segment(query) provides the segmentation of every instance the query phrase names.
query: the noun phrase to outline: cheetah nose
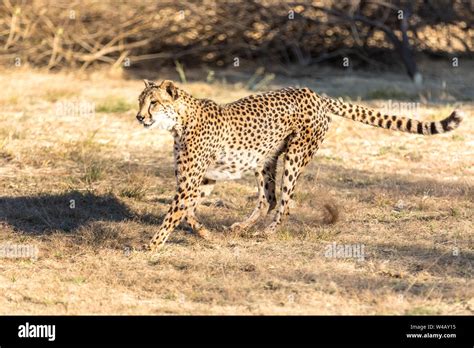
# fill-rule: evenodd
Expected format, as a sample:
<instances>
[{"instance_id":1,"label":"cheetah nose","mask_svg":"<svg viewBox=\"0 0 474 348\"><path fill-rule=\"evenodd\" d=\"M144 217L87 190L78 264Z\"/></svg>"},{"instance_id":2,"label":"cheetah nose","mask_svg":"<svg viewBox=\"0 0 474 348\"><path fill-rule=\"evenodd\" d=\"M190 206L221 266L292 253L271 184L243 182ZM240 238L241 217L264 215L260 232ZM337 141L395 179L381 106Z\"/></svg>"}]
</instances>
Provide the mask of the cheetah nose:
<instances>
[{"instance_id":1,"label":"cheetah nose","mask_svg":"<svg viewBox=\"0 0 474 348\"><path fill-rule=\"evenodd\" d=\"M138 121L142 122L143 121L145 117L140 114L136 114L138 115L136 117Z\"/></svg>"}]
</instances>

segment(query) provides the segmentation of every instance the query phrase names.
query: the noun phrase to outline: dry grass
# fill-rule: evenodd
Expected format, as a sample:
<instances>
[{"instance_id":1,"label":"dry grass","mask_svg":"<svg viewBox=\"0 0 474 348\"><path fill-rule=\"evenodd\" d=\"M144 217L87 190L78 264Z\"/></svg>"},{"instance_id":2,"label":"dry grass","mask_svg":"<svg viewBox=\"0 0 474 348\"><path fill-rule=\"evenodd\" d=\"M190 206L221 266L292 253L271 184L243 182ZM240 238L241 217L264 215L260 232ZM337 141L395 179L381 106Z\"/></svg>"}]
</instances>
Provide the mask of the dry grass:
<instances>
[{"instance_id":1,"label":"dry grass","mask_svg":"<svg viewBox=\"0 0 474 348\"><path fill-rule=\"evenodd\" d=\"M380 130L336 118L323 147L305 172L298 187L293 214L277 235L266 240L225 234L224 227L244 218L254 206L255 194L252 174L239 181L219 184L208 203L199 209L198 216L216 234L213 242L202 241L182 228L175 232L164 250L155 256L129 250L149 239L158 227L174 190L171 139L166 133L144 131L134 120L136 98L142 87L142 82L96 76L82 77L25 72L1 74L2 94L0 98L0 182L2 189L0 203L0 246L9 243L36 245L40 251L38 260L0 258L0 314L33 314L177 314L457 314L474 312L472 269L474 260L473 243L473 124L468 118L455 133L428 138ZM230 85L211 85L191 83L185 86L192 93L226 102L248 94L247 90ZM325 257L325 250L330 243L364 245L365 260ZM55 115L56 103L67 100L95 103L96 115ZM442 117L451 106L420 107L419 118ZM336 223L328 224L327 209L341 213ZM474 106L466 103L464 109L472 115ZM373 101L368 105L381 106L384 101ZM73 199L76 208L69 208Z\"/></svg>"},{"instance_id":2,"label":"dry grass","mask_svg":"<svg viewBox=\"0 0 474 348\"><path fill-rule=\"evenodd\" d=\"M175 67L209 65L216 67L230 66L238 56L244 66L258 59L268 65L297 62L302 65L324 61L332 62L336 67L343 57L351 57L351 66L380 66L380 58L393 67L401 60L396 46L402 43L396 39L399 29L398 10L403 10L402 4L392 3L390 16L382 4L366 5L348 0L342 1L326 0L322 2L302 1L297 5L291 0L264 0L257 3L243 0L232 0L232 6L221 6L214 0L201 0L198 4L192 1L144 1L138 7L134 2L110 0L91 0L79 2L49 0L7 1L0 2L0 63L11 67L19 64L52 69L84 69L107 65L117 67L125 64ZM418 59L420 53L435 54L446 61L456 57L464 61L474 50L472 8L470 2L465 0L453 0L449 3L433 3L427 8L422 0L413 1L411 17L417 20L416 33L410 25L407 29L410 44ZM450 14L449 19L438 15L443 11Z\"/></svg>"}]
</instances>

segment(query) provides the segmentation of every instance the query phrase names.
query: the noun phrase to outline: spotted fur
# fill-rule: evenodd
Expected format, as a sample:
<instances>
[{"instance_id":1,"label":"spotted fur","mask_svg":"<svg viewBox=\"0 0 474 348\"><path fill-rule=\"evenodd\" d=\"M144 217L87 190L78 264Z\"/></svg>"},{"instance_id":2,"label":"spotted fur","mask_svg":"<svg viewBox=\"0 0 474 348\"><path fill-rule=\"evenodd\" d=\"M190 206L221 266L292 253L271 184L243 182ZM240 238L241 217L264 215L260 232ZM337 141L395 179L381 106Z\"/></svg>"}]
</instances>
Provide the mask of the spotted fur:
<instances>
[{"instance_id":1,"label":"spotted fur","mask_svg":"<svg viewBox=\"0 0 474 348\"><path fill-rule=\"evenodd\" d=\"M276 209L273 221L263 233L273 233L284 217L289 213L289 202L293 195L298 177L321 145L329 126L330 115L333 114L378 127L412 133L428 135L447 132L457 127L462 119L460 113L455 111L446 119L435 122L424 122L404 117L385 115L371 109L320 96L307 88L287 88L257 95L253 95L225 105L219 105L211 100L195 98L175 86L172 81L164 81L159 85L145 79L145 88L139 98L139 110L137 118L145 127L167 129L174 137L175 174L177 182L177 192L159 229L150 242L149 249L155 250L166 242L170 234L181 221L186 220L199 235L206 237L208 233L195 217L194 212L200 200L211 192L217 180L238 179L244 171L254 171L258 189L258 199L257 206L245 221L233 225L232 229L245 229L253 225L258 218ZM284 155L284 163L280 202L277 209L277 201L275 193L275 180L277 161L280 155Z\"/></svg>"},{"instance_id":2,"label":"spotted fur","mask_svg":"<svg viewBox=\"0 0 474 348\"><path fill-rule=\"evenodd\" d=\"M458 127L462 119L462 113L458 111L454 111L446 118L440 121L420 121L405 117L383 114L372 109L339 101L334 99L325 98L329 110L334 114L373 126L393 130L417 134L431 135L448 132Z\"/></svg>"}]
</instances>

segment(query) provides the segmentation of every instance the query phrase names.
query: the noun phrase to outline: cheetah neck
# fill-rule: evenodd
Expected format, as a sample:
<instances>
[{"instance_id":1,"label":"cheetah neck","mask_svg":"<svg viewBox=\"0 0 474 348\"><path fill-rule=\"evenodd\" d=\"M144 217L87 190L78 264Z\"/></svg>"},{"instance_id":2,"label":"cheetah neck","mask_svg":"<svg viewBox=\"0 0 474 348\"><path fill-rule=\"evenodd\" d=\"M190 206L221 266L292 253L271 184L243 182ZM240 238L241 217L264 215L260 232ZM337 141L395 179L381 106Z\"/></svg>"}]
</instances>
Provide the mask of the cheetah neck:
<instances>
[{"instance_id":1,"label":"cheetah neck","mask_svg":"<svg viewBox=\"0 0 474 348\"><path fill-rule=\"evenodd\" d=\"M221 107L215 102L209 99L198 99L183 91L182 94L180 90L180 97L181 101L178 108L181 119L181 123L183 128L187 128L191 126L198 120L203 116L207 115L207 109L212 108L220 111Z\"/></svg>"}]
</instances>

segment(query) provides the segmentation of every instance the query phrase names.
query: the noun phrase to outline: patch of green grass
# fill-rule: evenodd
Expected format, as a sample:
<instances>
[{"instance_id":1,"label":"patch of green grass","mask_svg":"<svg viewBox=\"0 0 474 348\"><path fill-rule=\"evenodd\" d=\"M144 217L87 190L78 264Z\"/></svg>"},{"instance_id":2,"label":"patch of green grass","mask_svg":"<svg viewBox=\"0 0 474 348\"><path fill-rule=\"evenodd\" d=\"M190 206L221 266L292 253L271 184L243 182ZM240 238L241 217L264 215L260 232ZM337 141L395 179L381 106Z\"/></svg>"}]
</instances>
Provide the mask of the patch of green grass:
<instances>
[{"instance_id":1,"label":"patch of green grass","mask_svg":"<svg viewBox=\"0 0 474 348\"><path fill-rule=\"evenodd\" d=\"M400 155L405 151L408 149L404 146L402 145L400 146L382 146L379 150L378 156L382 156L386 154L396 154Z\"/></svg>"},{"instance_id":2,"label":"patch of green grass","mask_svg":"<svg viewBox=\"0 0 474 348\"><path fill-rule=\"evenodd\" d=\"M392 146L382 146L379 150L378 156L382 156L386 154L400 154L400 150L405 150L405 148L403 147L397 147L399 148Z\"/></svg>"},{"instance_id":3,"label":"patch of green grass","mask_svg":"<svg viewBox=\"0 0 474 348\"><path fill-rule=\"evenodd\" d=\"M187 83L186 75L184 70L184 66L177 60L175 60L175 64L176 70L179 75L181 83Z\"/></svg>"},{"instance_id":4,"label":"patch of green grass","mask_svg":"<svg viewBox=\"0 0 474 348\"><path fill-rule=\"evenodd\" d=\"M379 151L378 155L384 155L391 152L392 150L393 149L389 146L384 146L380 148Z\"/></svg>"},{"instance_id":5,"label":"patch of green grass","mask_svg":"<svg viewBox=\"0 0 474 348\"><path fill-rule=\"evenodd\" d=\"M417 100L418 96L414 94L410 94L406 92L396 89L384 88L386 89L375 89L368 92L366 96L367 99L378 99L382 100L383 99L388 100L386 99L403 100Z\"/></svg>"},{"instance_id":6,"label":"patch of green grass","mask_svg":"<svg viewBox=\"0 0 474 348\"><path fill-rule=\"evenodd\" d=\"M290 241L294 239L294 236L291 231L287 228L283 228L278 231L277 232L277 236L279 240L284 241Z\"/></svg>"},{"instance_id":7,"label":"patch of green grass","mask_svg":"<svg viewBox=\"0 0 474 348\"><path fill-rule=\"evenodd\" d=\"M143 199L146 193L146 189L141 185L131 185L121 189L119 192L119 196L124 197L131 198L139 200Z\"/></svg>"},{"instance_id":8,"label":"patch of green grass","mask_svg":"<svg viewBox=\"0 0 474 348\"><path fill-rule=\"evenodd\" d=\"M62 88L60 89L57 88L53 89L49 89L43 94L43 98L48 101L53 103L63 99L71 98L77 94L77 92L71 89L66 89Z\"/></svg>"},{"instance_id":9,"label":"patch of green grass","mask_svg":"<svg viewBox=\"0 0 474 348\"><path fill-rule=\"evenodd\" d=\"M83 284L87 282L87 279L85 277L79 276L74 276L76 277L71 277L67 279L69 281L73 283L78 285Z\"/></svg>"},{"instance_id":10,"label":"patch of green grass","mask_svg":"<svg viewBox=\"0 0 474 348\"><path fill-rule=\"evenodd\" d=\"M371 185L377 184L381 183L379 182L381 181L375 178L367 177L362 177L358 178L354 177L340 177L336 179L338 182L342 183L346 186L356 188L365 188Z\"/></svg>"},{"instance_id":11,"label":"patch of green grass","mask_svg":"<svg viewBox=\"0 0 474 348\"><path fill-rule=\"evenodd\" d=\"M450 210L450 215L454 217L460 217L461 215L461 210L455 207L451 207Z\"/></svg>"},{"instance_id":12,"label":"patch of green grass","mask_svg":"<svg viewBox=\"0 0 474 348\"><path fill-rule=\"evenodd\" d=\"M104 176L104 170L103 166L99 163L98 162L94 162L89 165L85 167L85 171L83 177L82 175L82 180L86 182L88 184L101 180Z\"/></svg>"},{"instance_id":13,"label":"patch of green grass","mask_svg":"<svg viewBox=\"0 0 474 348\"><path fill-rule=\"evenodd\" d=\"M209 84L214 82L215 78L215 71L212 70L208 70L207 76L206 78L206 82L209 83Z\"/></svg>"},{"instance_id":14,"label":"patch of green grass","mask_svg":"<svg viewBox=\"0 0 474 348\"><path fill-rule=\"evenodd\" d=\"M463 141L466 139L462 136L457 134L455 134L451 136L451 139L454 141Z\"/></svg>"},{"instance_id":15,"label":"patch of green grass","mask_svg":"<svg viewBox=\"0 0 474 348\"><path fill-rule=\"evenodd\" d=\"M53 256L57 259L63 259L65 256L63 252L59 251L55 251L53 254Z\"/></svg>"},{"instance_id":16,"label":"patch of green grass","mask_svg":"<svg viewBox=\"0 0 474 348\"><path fill-rule=\"evenodd\" d=\"M325 156L319 156L319 158L330 161L341 162L343 162L343 159L341 157L328 155L323 155Z\"/></svg>"},{"instance_id":17,"label":"patch of green grass","mask_svg":"<svg viewBox=\"0 0 474 348\"><path fill-rule=\"evenodd\" d=\"M112 97L113 98L108 98L98 103L96 108L96 112L109 113L117 113L126 112L134 108L136 106L131 103L130 103L126 100L124 98Z\"/></svg>"},{"instance_id":18,"label":"patch of green grass","mask_svg":"<svg viewBox=\"0 0 474 348\"><path fill-rule=\"evenodd\" d=\"M97 134L97 130L92 132L86 137L80 140L75 141L66 143L62 146L61 152L57 154L58 158L57 159L65 158L73 161L77 164L81 164L85 167L90 167L93 163L97 163L101 162L100 157L99 157L103 150L107 145L98 143L95 139L95 135Z\"/></svg>"}]
</instances>

